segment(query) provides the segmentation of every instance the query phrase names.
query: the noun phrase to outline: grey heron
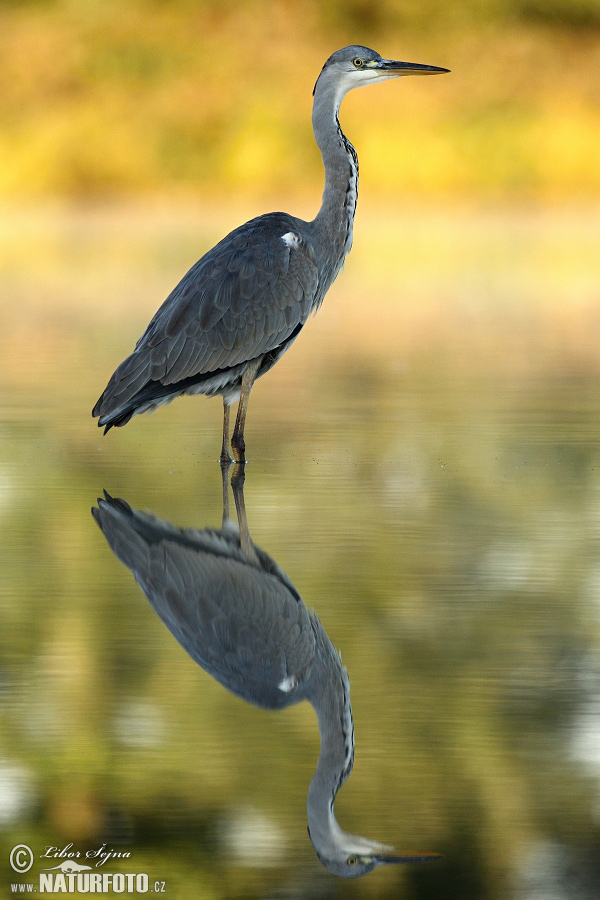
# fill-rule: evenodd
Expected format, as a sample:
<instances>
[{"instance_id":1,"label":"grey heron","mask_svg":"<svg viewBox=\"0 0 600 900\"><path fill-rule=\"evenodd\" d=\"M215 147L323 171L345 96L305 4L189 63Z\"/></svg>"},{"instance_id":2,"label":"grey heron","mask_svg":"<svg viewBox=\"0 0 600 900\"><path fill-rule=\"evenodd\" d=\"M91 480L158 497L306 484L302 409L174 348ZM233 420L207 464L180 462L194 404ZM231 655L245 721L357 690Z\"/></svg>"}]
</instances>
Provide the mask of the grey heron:
<instances>
[{"instance_id":1,"label":"grey heron","mask_svg":"<svg viewBox=\"0 0 600 900\"><path fill-rule=\"evenodd\" d=\"M270 556L252 542L247 530L243 494L243 475L232 480L240 528L230 520L225 506L222 529L180 529L107 494L91 511L114 554L129 568L159 617L194 661L230 691L254 705L274 711L307 700L316 710L322 748L307 796L308 833L321 863L336 874L348 877L363 875L379 865L414 862L438 858L438 853L395 854L393 848L344 832L335 820L334 803L337 792L352 771L354 755L354 734L348 673L315 612L308 609L290 579Z\"/></svg>"},{"instance_id":2,"label":"grey heron","mask_svg":"<svg viewBox=\"0 0 600 900\"><path fill-rule=\"evenodd\" d=\"M244 429L249 395L254 381L272 367L295 340L311 313L317 311L351 248L358 187L358 159L354 148L342 131L337 114L346 92L396 77L449 72L446 68L384 59L376 51L354 44L332 54L324 65L315 85L312 118L314 134L325 167L325 184L321 208L312 222L279 211L253 218L227 235L191 268L159 308L132 353L117 368L91 413L106 430L127 424L134 415L152 410L184 394L222 395L224 408L221 462L229 462L229 413L231 404L240 399L231 445L236 462L245 461Z\"/></svg>"}]
</instances>

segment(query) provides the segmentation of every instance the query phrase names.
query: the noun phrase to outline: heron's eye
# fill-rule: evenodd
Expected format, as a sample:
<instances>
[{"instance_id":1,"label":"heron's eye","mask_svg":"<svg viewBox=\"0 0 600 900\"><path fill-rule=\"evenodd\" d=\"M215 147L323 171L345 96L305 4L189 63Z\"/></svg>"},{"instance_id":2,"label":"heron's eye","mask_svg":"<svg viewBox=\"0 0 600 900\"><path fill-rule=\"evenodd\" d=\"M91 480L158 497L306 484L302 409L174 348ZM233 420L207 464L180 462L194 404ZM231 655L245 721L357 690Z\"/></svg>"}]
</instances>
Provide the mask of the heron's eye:
<instances>
[{"instance_id":1,"label":"heron's eye","mask_svg":"<svg viewBox=\"0 0 600 900\"><path fill-rule=\"evenodd\" d=\"M359 68L363 66L363 60L360 58L355 58L353 61L353 65L357 68Z\"/></svg>"},{"instance_id":2,"label":"heron's eye","mask_svg":"<svg viewBox=\"0 0 600 900\"><path fill-rule=\"evenodd\" d=\"M349 856L347 860L347 865L352 866L356 865L358 860L356 856Z\"/></svg>"}]
</instances>

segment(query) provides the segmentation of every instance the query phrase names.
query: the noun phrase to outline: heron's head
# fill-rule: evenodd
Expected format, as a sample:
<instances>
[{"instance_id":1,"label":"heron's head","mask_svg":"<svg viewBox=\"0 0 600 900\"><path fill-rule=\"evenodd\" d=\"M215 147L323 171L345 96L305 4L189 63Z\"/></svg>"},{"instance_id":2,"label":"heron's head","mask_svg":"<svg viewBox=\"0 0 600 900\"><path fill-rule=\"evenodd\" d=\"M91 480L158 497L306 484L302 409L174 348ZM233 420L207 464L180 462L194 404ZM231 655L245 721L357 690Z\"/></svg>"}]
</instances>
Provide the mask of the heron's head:
<instances>
[{"instance_id":1,"label":"heron's head","mask_svg":"<svg viewBox=\"0 0 600 900\"><path fill-rule=\"evenodd\" d=\"M435 66L384 59L376 51L360 45L351 45L333 53L325 63L315 86L315 91L319 82L337 85L342 95L351 89L368 85L391 78L409 75L423 75L447 73L448 69Z\"/></svg>"},{"instance_id":2,"label":"heron's head","mask_svg":"<svg viewBox=\"0 0 600 900\"><path fill-rule=\"evenodd\" d=\"M359 877L372 871L376 866L422 862L441 858L440 854L428 852L407 854L396 854L393 847L370 841L361 837L347 834L338 829L336 839L326 847L317 847L309 831L309 835L319 859L326 868L338 876L349 877Z\"/></svg>"}]
</instances>

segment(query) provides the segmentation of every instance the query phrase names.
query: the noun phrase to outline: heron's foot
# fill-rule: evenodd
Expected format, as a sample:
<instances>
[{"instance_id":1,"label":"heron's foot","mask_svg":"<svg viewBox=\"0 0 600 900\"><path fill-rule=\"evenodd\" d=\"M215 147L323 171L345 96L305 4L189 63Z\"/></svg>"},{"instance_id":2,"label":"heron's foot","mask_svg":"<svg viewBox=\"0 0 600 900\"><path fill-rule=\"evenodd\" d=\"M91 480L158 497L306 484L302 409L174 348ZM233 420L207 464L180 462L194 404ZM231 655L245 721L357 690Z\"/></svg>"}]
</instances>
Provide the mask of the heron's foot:
<instances>
[{"instance_id":1,"label":"heron's foot","mask_svg":"<svg viewBox=\"0 0 600 900\"><path fill-rule=\"evenodd\" d=\"M222 468L228 468L234 461L225 447L223 447L219 458L219 463Z\"/></svg>"},{"instance_id":2,"label":"heron's foot","mask_svg":"<svg viewBox=\"0 0 600 900\"><path fill-rule=\"evenodd\" d=\"M245 443L243 435L236 436L234 432L231 443L232 451L235 463L240 464L246 464L245 449Z\"/></svg>"}]
</instances>

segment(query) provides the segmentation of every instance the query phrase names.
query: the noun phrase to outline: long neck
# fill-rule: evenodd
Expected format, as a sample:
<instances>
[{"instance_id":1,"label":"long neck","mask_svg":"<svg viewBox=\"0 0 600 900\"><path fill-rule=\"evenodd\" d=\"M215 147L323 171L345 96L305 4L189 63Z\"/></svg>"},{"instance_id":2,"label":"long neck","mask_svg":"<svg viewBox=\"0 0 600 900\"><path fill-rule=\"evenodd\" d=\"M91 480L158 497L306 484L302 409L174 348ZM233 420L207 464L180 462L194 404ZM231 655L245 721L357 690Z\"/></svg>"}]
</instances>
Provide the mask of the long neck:
<instances>
[{"instance_id":1,"label":"long neck","mask_svg":"<svg viewBox=\"0 0 600 900\"><path fill-rule=\"evenodd\" d=\"M337 792L352 770L354 755L354 733L348 676L339 656L325 635L326 644L322 648L320 670L317 674L318 687L309 698L317 713L321 743L321 750L316 770L309 787L307 799L307 812L310 837L318 853L327 856L330 848L335 847L343 833L336 822L333 808Z\"/></svg>"},{"instance_id":2,"label":"long neck","mask_svg":"<svg viewBox=\"0 0 600 900\"><path fill-rule=\"evenodd\" d=\"M320 233L321 242L331 256L332 280L336 275L352 245L353 226L358 190L358 159L354 148L342 132L338 117L340 103L344 95L339 86L320 76L315 88L312 120L315 138L321 152L325 170L325 185L321 208L313 222Z\"/></svg>"}]
</instances>

